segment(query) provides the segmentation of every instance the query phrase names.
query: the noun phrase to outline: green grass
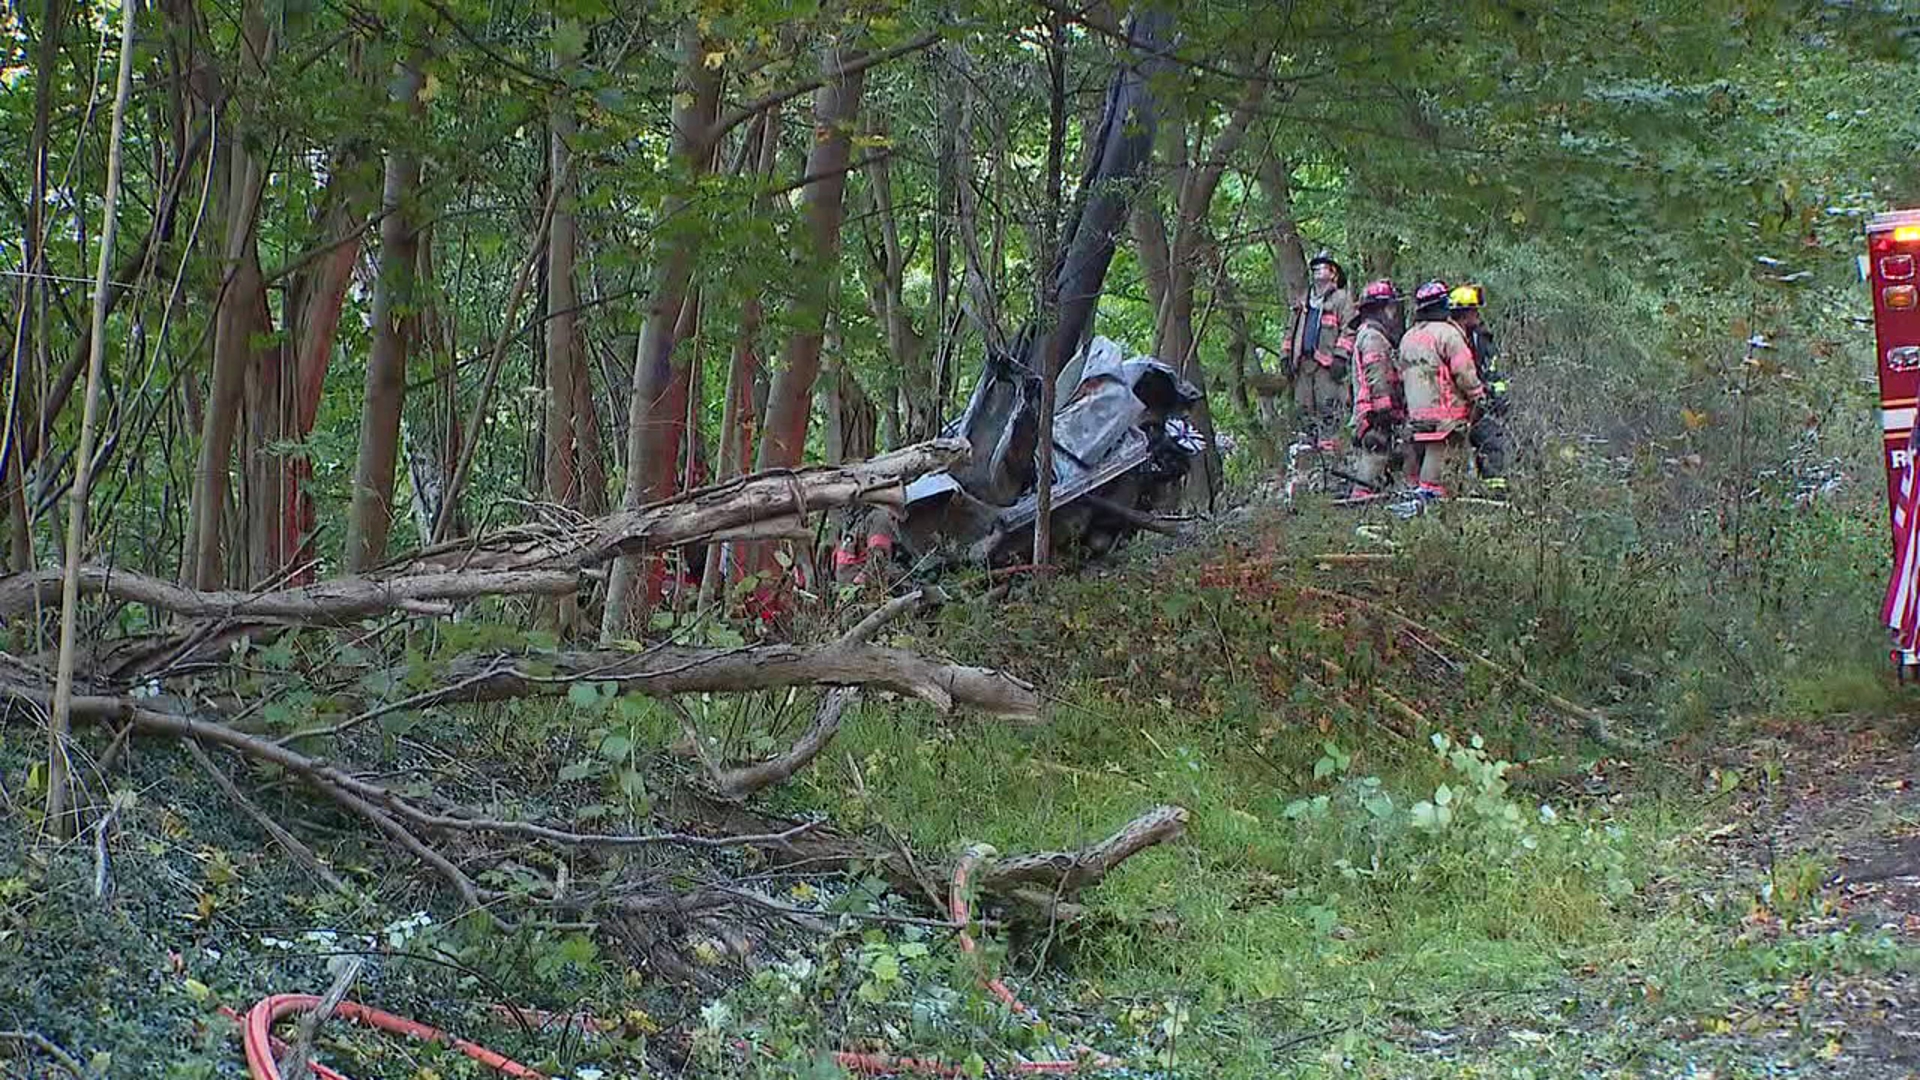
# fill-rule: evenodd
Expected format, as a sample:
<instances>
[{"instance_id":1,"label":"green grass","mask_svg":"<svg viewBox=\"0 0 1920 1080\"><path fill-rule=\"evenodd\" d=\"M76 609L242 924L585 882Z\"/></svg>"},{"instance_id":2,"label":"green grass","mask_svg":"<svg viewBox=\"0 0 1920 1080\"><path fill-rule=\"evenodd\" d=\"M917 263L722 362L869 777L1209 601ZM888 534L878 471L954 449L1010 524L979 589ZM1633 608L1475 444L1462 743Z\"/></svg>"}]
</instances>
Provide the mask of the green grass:
<instances>
[{"instance_id":1,"label":"green grass","mask_svg":"<svg viewBox=\"0 0 1920 1080\"><path fill-rule=\"evenodd\" d=\"M1782 860L1771 876L1714 855L1701 839L1747 791L1722 792L1684 759L1602 765L1571 719L1474 667L1455 673L1377 614L1300 593L1302 583L1391 605L1641 729L1701 742L1745 736L1729 701L1761 714L1885 711L1896 701L1843 648L1820 660L1816 641L1748 686L1715 636L1765 642L1778 632L1751 609L1705 608L1659 635L1621 622L1639 605L1675 602L1675 579L1649 573L1622 584L1566 553L1544 587L1513 567L1530 523L1461 518L1394 527L1407 561L1325 566L1310 556L1356 546L1349 518L1310 515L1252 526L1194 551L1049 583L996 605L956 602L931 622L897 628L904 645L1016 670L1044 687L1048 722L1028 729L880 698L857 705L830 753L767 799L778 809L827 812L843 830L901 834L930 861L980 841L1009 853L1082 847L1163 802L1191 811L1186 838L1140 855L1083 896L1084 920L989 937L991 961L1062 1030L1127 1059L1137 1076L1241 1078L1689 1075L1823 1075L1825 1039L1792 996L1807 984L1913 968L1907 949L1880 935L1824 930L1755 937L1744 922L1769 885L1776 915L1796 919L1821 912L1820 862ZM89 853L75 848L45 862L20 845L0 848L0 957L30 976L0 1001L81 1046L171 1046L195 1075L217 1075L233 1055L209 1002L244 1004L266 990L325 984L324 957L305 945L289 956L260 943L318 924L376 944L391 919L438 903L422 877L378 874L378 847L344 837L326 851L367 887L367 903L321 898L199 783L186 761L144 754L119 866L129 902L103 908L63 901L86 887ZM892 1047L1000 1061L1035 1039L982 997L950 938L850 922L828 939L796 934L768 940L763 961L809 957L809 978L770 968L723 996L733 1024L782 1049L749 1076L814 1076L819 1051L872 1038ZM498 997L618 1015L633 1007L703 1032L708 1020L636 970L618 943L567 930L530 930L503 940L442 924L417 946L444 948L466 971L386 960L369 998L514 1044L472 1006ZM679 733L662 709L597 699L499 709L414 736L510 764L527 813L563 817L600 798L603 823L646 811L648 793L618 783L629 768L656 790L685 765L664 749ZM60 966L59 941L94 941L88 956L149 988L154 1009L112 1018L107 990ZM754 709L698 705L702 725L752 755L778 745L809 705L802 694L773 733ZM25 771L36 742L0 745L10 775ZM851 987L874 990L872 1007L834 1008ZM1647 675L1581 662L1597 648ZM1779 1014L1787 1037L1740 1027ZM895 897L886 910L925 915L924 904ZM822 897L845 897L845 881L818 880ZM1433 573L1410 585L1412 559Z\"/></svg>"}]
</instances>

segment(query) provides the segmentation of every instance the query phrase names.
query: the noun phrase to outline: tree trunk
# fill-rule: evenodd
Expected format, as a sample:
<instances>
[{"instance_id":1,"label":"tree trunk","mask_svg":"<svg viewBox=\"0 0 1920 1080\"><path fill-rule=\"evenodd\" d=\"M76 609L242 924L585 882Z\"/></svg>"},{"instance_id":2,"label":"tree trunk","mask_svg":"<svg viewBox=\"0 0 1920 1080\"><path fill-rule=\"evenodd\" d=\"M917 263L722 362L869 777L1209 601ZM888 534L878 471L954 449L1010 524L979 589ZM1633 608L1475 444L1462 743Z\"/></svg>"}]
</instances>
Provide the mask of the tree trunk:
<instances>
[{"instance_id":1,"label":"tree trunk","mask_svg":"<svg viewBox=\"0 0 1920 1080\"><path fill-rule=\"evenodd\" d=\"M1247 312L1223 257L1218 268L1216 295L1228 321L1229 335L1227 354L1233 381L1231 391L1246 424L1256 443L1264 450L1268 437L1264 416L1257 406L1249 387L1248 360L1251 349L1251 339Z\"/></svg>"},{"instance_id":2,"label":"tree trunk","mask_svg":"<svg viewBox=\"0 0 1920 1080\"><path fill-rule=\"evenodd\" d=\"M579 508L586 516L601 516L609 510L608 481L604 460L604 444L589 366L586 361L587 344L576 332L572 384L575 396L574 411L575 466L578 472Z\"/></svg>"},{"instance_id":3,"label":"tree trunk","mask_svg":"<svg viewBox=\"0 0 1920 1080\"><path fill-rule=\"evenodd\" d=\"M109 139L109 153L98 260L94 284L88 370L69 507L62 582L62 598L55 686L49 713L49 750L45 822L57 838L73 837L75 821L68 811L70 781L68 740L73 700L80 568L87 535L87 510L91 489L95 432L105 361L108 280L117 225L117 207L121 189L125 113L130 91L136 8L128 5L121 10L118 68Z\"/></svg>"},{"instance_id":4,"label":"tree trunk","mask_svg":"<svg viewBox=\"0 0 1920 1080\"><path fill-rule=\"evenodd\" d=\"M822 394L827 425L824 435L826 464L838 465L871 457L876 451L877 412L874 403L856 378L843 364L835 363L831 369Z\"/></svg>"},{"instance_id":5,"label":"tree trunk","mask_svg":"<svg viewBox=\"0 0 1920 1080\"><path fill-rule=\"evenodd\" d=\"M0 455L0 485L6 497L0 508L9 520L10 566L16 571L31 571L35 565L29 508L25 493L27 461L23 452L31 417L36 416L32 386L35 353L44 358L49 354L46 291L40 284L40 275L46 272L46 213L49 178L48 139L54 70L65 20L62 0L44 0L38 31L35 66L33 125L29 150L30 188L24 234L21 288L6 406L6 452Z\"/></svg>"},{"instance_id":6,"label":"tree trunk","mask_svg":"<svg viewBox=\"0 0 1920 1080\"><path fill-rule=\"evenodd\" d=\"M356 179L360 154L348 150L329 163L329 179L319 233L324 243L351 236L316 262L289 290L286 315L291 353L291 419L287 437L304 442L313 432L354 268L361 256L360 222L369 194ZM313 541L318 522L311 485L313 474L311 457L301 452L278 459L284 500L272 546L274 573L296 566L307 567L294 576L297 584L312 580L317 552Z\"/></svg>"},{"instance_id":7,"label":"tree trunk","mask_svg":"<svg viewBox=\"0 0 1920 1080\"><path fill-rule=\"evenodd\" d=\"M670 230L656 261L634 367L627 431L626 472L622 505L631 510L671 493L675 457L671 441L680 421L668 396L674 379L673 362L677 326L703 239L698 228L682 223ZM675 97L673 161L685 184L694 184L708 169L713 153L712 130L717 120L720 83L719 72L706 66L707 45L696 24L689 22L680 30L681 92ZM623 560L612 570L602 625L602 640L625 637L634 620L633 591L639 568L632 560ZM667 200L662 215L669 220L690 211L690 196Z\"/></svg>"},{"instance_id":8,"label":"tree trunk","mask_svg":"<svg viewBox=\"0 0 1920 1080\"><path fill-rule=\"evenodd\" d=\"M416 264L416 209L408 204L417 196L420 166L416 150L401 144L387 150L382 200L381 249L372 305L373 339L365 379L362 412L346 544L346 563L351 570L362 571L384 560L391 525L401 417L405 394L408 345L412 327L412 279ZM397 66L394 98L416 121L425 114L420 92L423 80L417 56L411 55Z\"/></svg>"},{"instance_id":9,"label":"tree trunk","mask_svg":"<svg viewBox=\"0 0 1920 1080\"><path fill-rule=\"evenodd\" d=\"M877 280L873 291L876 310L895 369L902 416L895 441L904 444L930 437L938 424L938 410L932 396L933 380L925 362L926 338L915 328L905 300L906 262L891 183L890 158L882 157L867 169L882 243L874 261Z\"/></svg>"},{"instance_id":10,"label":"tree trunk","mask_svg":"<svg viewBox=\"0 0 1920 1080\"><path fill-rule=\"evenodd\" d=\"M576 293L575 286L576 236L570 142L577 132L570 94L555 94L550 120L549 182L558 186L547 252L546 299L544 467L543 474L545 497L551 504L574 509L580 501L575 414L579 396L573 381L577 366L575 326ZM573 47L562 42L578 41L584 35L577 24L557 17L554 22L553 70L564 81L579 59ZM560 597L553 614L562 637L571 635L580 616L576 597Z\"/></svg>"},{"instance_id":11,"label":"tree trunk","mask_svg":"<svg viewBox=\"0 0 1920 1080\"><path fill-rule=\"evenodd\" d=\"M1268 238L1275 275L1275 285L1282 300L1292 307L1303 306L1306 301L1309 279L1306 255L1292 205L1291 166L1269 150L1260 163L1258 181L1267 201L1271 222Z\"/></svg>"},{"instance_id":12,"label":"tree trunk","mask_svg":"<svg viewBox=\"0 0 1920 1080\"><path fill-rule=\"evenodd\" d=\"M1099 147L1081 184L1081 199L1068 229L1057 273L1058 316L1041 360L1040 373L1047 379L1055 378L1086 338L1114 251L1117 232L1124 223L1133 188L1151 156L1155 130L1155 111L1148 81L1164 62L1156 55L1160 43L1172 29L1172 14L1154 9L1137 14L1128 24L1128 36L1140 53L1117 75L1109 89L1099 131L1092 136Z\"/></svg>"},{"instance_id":13,"label":"tree trunk","mask_svg":"<svg viewBox=\"0 0 1920 1080\"><path fill-rule=\"evenodd\" d=\"M799 278L792 332L784 349L782 368L773 379L759 452L759 469L797 466L803 459L811 411L813 385L819 372L824 332L838 264L846 169L850 159L853 125L859 111L864 83L863 71L847 74L841 48L829 46L822 62L830 77L816 94L814 135L803 175L821 178L804 189L801 200L808 245L800 254Z\"/></svg>"},{"instance_id":14,"label":"tree trunk","mask_svg":"<svg viewBox=\"0 0 1920 1080\"><path fill-rule=\"evenodd\" d=\"M576 124L568 94L555 95L550 121L549 182L559 186L547 249L545 345L545 456L543 473L545 497L552 503L572 509L578 502L578 474L575 465L574 411L577 397L574 385L576 362L575 319L576 300L575 285L576 237L570 140L575 136ZM562 45L563 40L578 39L581 33L577 25L558 18L554 24L553 69L563 81L580 58Z\"/></svg>"},{"instance_id":15,"label":"tree trunk","mask_svg":"<svg viewBox=\"0 0 1920 1080\"><path fill-rule=\"evenodd\" d=\"M238 129L229 140L226 231L223 246L223 279L215 310L213 367L195 478L195 492L190 511L191 531L185 577L201 589L217 588L225 583L224 525L229 493L229 465L249 368L253 365L255 335L269 332L264 279L259 265L256 231L266 174ZM259 87L274 46L261 5L255 0L243 12L246 84Z\"/></svg>"}]
</instances>

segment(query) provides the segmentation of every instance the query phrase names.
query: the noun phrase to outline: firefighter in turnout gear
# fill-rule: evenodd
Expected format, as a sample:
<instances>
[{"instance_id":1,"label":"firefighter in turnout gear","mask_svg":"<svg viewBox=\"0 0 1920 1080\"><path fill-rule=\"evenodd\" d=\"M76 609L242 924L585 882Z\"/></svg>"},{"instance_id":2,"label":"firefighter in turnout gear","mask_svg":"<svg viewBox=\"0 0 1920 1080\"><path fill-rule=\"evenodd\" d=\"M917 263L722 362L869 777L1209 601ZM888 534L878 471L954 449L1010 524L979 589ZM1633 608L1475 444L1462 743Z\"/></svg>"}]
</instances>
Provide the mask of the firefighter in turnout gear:
<instances>
[{"instance_id":1,"label":"firefighter in turnout gear","mask_svg":"<svg viewBox=\"0 0 1920 1080\"><path fill-rule=\"evenodd\" d=\"M1353 334L1354 455L1352 500L1370 499L1384 494L1393 482L1392 470L1397 450L1404 444L1407 411L1402 379L1396 364L1396 348L1402 332L1401 298L1391 280L1379 279L1366 285L1359 296Z\"/></svg>"},{"instance_id":2,"label":"firefighter in turnout gear","mask_svg":"<svg viewBox=\"0 0 1920 1080\"><path fill-rule=\"evenodd\" d=\"M1431 281L1416 289L1414 324L1400 341L1398 362L1404 384L1412 437L1420 452L1418 499L1423 502L1446 497L1463 472L1473 412L1488 394L1477 373L1472 350L1462 329L1449 318L1449 287L1442 281Z\"/></svg>"},{"instance_id":3,"label":"firefighter in turnout gear","mask_svg":"<svg viewBox=\"0 0 1920 1080\"><path fill-rule=\"evenodd\" d=\"M1453 289L1449 297L1449 306L1453 321L1460 327L1473 353L1476 375L1487 390L1486 398L1475 418L1469 433L1469 442L1473 450L1476 469L1489 491L1502 494L1508 490L1507 472L1511 446L1505 420L1509 405L1506 378L1497 365L1498 347L1482 321L1484 294L1479 285L1463 285Z\"/></svg>"},{"instance_id":4,"label":"firefighter in turnout gear","mask_svg":"<svg viewBox=\"0 0 1920 1080\"><path fill-rule=\"evenodd\" d=\"M1304 305L1295 307L1294 321L1281 356L1283 369L1292 380L1295 401L1306 436L1324 449L1344 423L1349 401L1347 381L1351 344L1347 329L1354 308L1347 290L1345 271L1329 252L1322 251L1310 261L1311 284Z\"/></svg>"}]
</instances>

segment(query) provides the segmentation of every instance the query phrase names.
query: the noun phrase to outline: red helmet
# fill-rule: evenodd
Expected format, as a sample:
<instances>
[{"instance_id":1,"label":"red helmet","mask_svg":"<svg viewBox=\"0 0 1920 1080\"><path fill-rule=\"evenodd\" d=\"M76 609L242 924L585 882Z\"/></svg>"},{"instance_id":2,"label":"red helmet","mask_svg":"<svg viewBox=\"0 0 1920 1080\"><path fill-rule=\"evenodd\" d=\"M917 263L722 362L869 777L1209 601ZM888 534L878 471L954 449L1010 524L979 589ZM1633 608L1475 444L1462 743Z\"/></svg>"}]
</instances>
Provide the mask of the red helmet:
<instances>
[{"instance_id":1,"label":"red helmet","mask_svg":"<svg viewBox=\"0 0 1920 1080\"><path fill-rule=\"evenodd\" d=\"M1419 286L1414 293L1415 307L1424 309L1437 305L1445 306L1449 300L1450 289L1446 282L1435 279L1427 282Z\"/></svg>"},{"instance_id":2,"label":"red helmet","mask_svg":"<svg viewBox=\"0 0 1920 1080\"><path fill-rule=\"evenodd\" d=\"M1378 304L1396 303L1402 299L1392 281L1384 278L1370 282L1363 288L1358 303L1362 308Z\"/></svg>"}]
</instances>

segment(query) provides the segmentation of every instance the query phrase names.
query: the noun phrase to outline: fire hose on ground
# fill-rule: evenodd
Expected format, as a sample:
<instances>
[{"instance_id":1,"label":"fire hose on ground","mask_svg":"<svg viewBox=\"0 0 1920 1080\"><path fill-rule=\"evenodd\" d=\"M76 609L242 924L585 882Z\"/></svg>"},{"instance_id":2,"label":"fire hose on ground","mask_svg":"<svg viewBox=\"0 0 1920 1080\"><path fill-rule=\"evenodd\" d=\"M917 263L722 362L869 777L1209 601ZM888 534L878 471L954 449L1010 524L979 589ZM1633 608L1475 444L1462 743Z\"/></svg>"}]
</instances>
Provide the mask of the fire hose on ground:
<instances>
[{"instance_id":1,"label":"fire hose on ground","mask_svg":"<svg viewBox=\"0 0 1920 1080\"><path fill-rule=\"evenodd\" d=\"M502 1074L524 1080L545 1080L545 1075L488 1048L408 1018L347 1000L339 1002L333 1015L381 1031L445 1045ZM275 1023L286 1017L311 1011L321 1004L320 996L306 994L276 994L260 1000L242 1017L244 1050L252 1080L284 1080L275 1056L287 1047L271 1033ZM1021 1000L999 979L988 975L978 955L977 944L965 928L971 922L966 887L973 870L993 849L976 845L957 861L949 893L949 915L958 930L958 942L963 952L972 959L981 986L1016 1016L1038 1023L1038 1014ZM885 1054L838 1051L832 1055L836 1063L851 1072L869 1075L912 1074L958 1078L967 1074L963 1066L935 1060ZM1111 1068L1119 1061L1083 1046L1076 1048L1076 1058L1050 1061L1016 1061L1003 1068L1016 1075L1061 1075ZM309 1065L318 1080L350 1080L346 1076L317 1062Z\"/></svg>"}]
</instances>

